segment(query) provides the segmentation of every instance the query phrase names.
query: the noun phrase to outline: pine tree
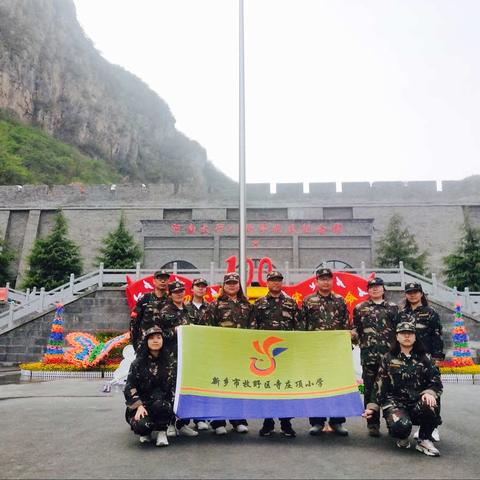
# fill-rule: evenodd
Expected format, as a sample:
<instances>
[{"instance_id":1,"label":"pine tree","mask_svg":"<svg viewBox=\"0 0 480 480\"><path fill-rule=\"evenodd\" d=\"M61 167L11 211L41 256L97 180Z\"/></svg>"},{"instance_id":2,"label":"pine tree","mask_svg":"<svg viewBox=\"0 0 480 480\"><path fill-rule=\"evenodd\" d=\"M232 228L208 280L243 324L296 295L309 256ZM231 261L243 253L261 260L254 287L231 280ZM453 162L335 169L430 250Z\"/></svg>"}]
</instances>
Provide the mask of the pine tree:
<instances>
[{"instance_id":1,"label":"pine tree","mask_svg":"<svg viewBox=\"0 0 480 480\"><path fill-rule=\"evenodd\" d=\"M103 262L105 268L118 269L123 269L134 268L136 263L142 258L142 251L132 235L126 228L124 215L122 214L117 229L109 233L103 241L104 247L100 249L100 254L97 258L98 262Z\"/></svg>"},{"instance_id":2,"label":"pine tree","mask_svg":"<svg viewBox=\"0 0 480 480\"><path fill-rule=\"evenodd\" d=\"M47 291L65 283L69 280L70 274L80 275L82 270L82 261L80 254L79 247L67 237L68 232L67 221L61 210L56 213L54 226L50 234L46 237L37 239L28 260L30 268L23 284L23 288L40 287L44 287Z\"/></svg>"},{"instance_id":3,"label":"pine tree","mask_svg":"<svg viewBox=\"0 0 480 480\"><path fill-rule=\"evenodd\" d=\"M409 232L408 228L404 226L403 218L398 214L394 214L390 220L384 235L378 242L377 253L377 265L384 268L393 267L398 267L401 260L406 268L421 274L425 274L426 265L427 252L420 253L414 235Z\"/></svg>"},{"instance_id":4,"label":"pine tree","mask_svg":"<svg viewBox=\"0 0 480 480\"><path fill-rule=\"evenodd\" d=\"M5 242L0 240L0 286L4 286L8 282L12 281L13 277L12 273L10 269L10 265L12 261L15 257L15 254L6 246Z\"/></svg>"},{"instance_id":5,"label":"pine tree","mask_svg":"<svg viewBox=\"0 0 480 480\"><path fill-rule=\"evenodd\" d=\"M463 290L467 287L472 291L480 291L480 229L474 228L471 224L469 217L466 215L463 227L463 235L455 252L443 258L443 261L446 267L443 272L446 277L446 281L447 285Z\"/></svg>"}]
</instances>

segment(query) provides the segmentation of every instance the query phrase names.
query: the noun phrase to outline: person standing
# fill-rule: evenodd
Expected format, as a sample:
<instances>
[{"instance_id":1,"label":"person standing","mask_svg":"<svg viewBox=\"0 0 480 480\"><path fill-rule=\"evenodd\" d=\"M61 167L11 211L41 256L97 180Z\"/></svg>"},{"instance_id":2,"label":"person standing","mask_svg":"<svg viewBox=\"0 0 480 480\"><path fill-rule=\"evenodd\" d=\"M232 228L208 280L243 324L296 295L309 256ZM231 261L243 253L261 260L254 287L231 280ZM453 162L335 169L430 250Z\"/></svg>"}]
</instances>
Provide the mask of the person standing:
<instances>
[{"instance_id":1,"label":"person standing","mask_svg":"<svg viewBox=\"0 0 480 480\"><path fill-rule=\"evenodd\" d=\"M377 277L368 281L367 287L369 298L355 307L353 314L352 339L359 344L362 369L362 375L364 386L364 406L370 403L375 381L381 361L381 357L389 351L392 343L395 339L395 332L398 310L397 304L385 301L385 289L384 282L381 278ZM380 436L380 417L379 412L375 412L372 417L368 419L367 424L369 435L375 437Z\"/></svg>"},{"instance_id":2,"label":"person standing","mask_svg":"<svg viewBox=\"0 0 480 480\"><path fill-rule=\"evenodd\" d=\"M167 358L165 354L162 329L156 325L146 331L135 359L132 363L127 379L124 392L127 407L125 417L131 428L138 435L141 443L151 442L154 430L158 432L156 439L156 446L168 446L169 444L166 433L167 427L173 414L172 379L167 368Z\"/></svg>"},{"instance_id":3,"label":"person standing","mask_svg":"<svg viewBox=\"0 0 480 480\"><path fill-rule=\"evenodd\" d=\"M330 269L322 267L316 271L317 289L316 293L306 297L303 303L301 311L301 320L306 330L312 331L325 330L350 330L348 310L344 298L332 292L333 284L333 274ZM345 417L331 417L329 420L329 425L336 435L347 436L349 431L343 425L346 421ZM309 433L312 435L320 435L324 429L326 417L312 417L309 419L311 427Z\"/></svg>"},{"instance_id":4,"label":"person standing","mask_svg":"<svg viewBox=\"0 0 480 480\"><path fill-rule=\"evenodd\" d=\"M267 274L267 285L268 291L267 295L256 300L253 311L253 315L252 328L260 330L298 330L297 320L298 308L296 301L282 291L283 283L283 275L277 271L273 271ZM280 418L281 430L282 434L287 437L295 437L296 433L293 429L291 423L292 418ZM275 424L273 418L266 418L259 433L260 436L269 436L274 432Z\"/></svg>"},{"instance_id":5,"label":"person standing","mask_svg":"<svg viewBox=\"0 0 480 480\"><path fill-rule=\"evenodd\" d=\"M207 325L226 328L250 328L252 312L252 307L244 293L241 285L239 274L235 272L225 274L222 289L218 298L213 302L209 306L206 317L206 321ZM248 433L248 422L244 419L229 420L233 428L238 433ZM224 435L227 433L225 420L212 420L211 425L216 435Z\"/></svg>"},{"instance_id":6,"label":"person standing","mask_svg":"<svg viewBox=\"0 0 480 480\"><path fill-rule=\"evenodd\" d=\"M153 277L154 291L144 294L137 302L131 314L130 327L131 342L136 352L137 351L145 332L157 323L160 312L168 298L168 282L171 274L165 270L159 270L154 273Z\"/></svg>"},{"instance_id":7,"label":"person standing","mask_svg":"<svg viewBox=\"0 0 480 480\"><path fill-rule=\"evenodd\" d=\"M427 353L430 354L436 365L445 358L442 334L442 327L438 313L430 306L421 285L418 283L410 282L405 285L405 303L404 307L399 313L398 322L414 322L416 329L416 337L418 341L422 343ZM437 427L432 434L433 441L440 441L440 435ZM415 438L418 438L418 430L415 434Z\"/></svg>"},{"instance_id":8,"label":"person standing","mask_svg":"<svg viewBox=\"0 0 480 480\"><path fill-rule=\"evenodd\" d=\"M192 297L191 301L186 303L185 306L189 319L189 324L200 325L205 325L206 321L206 313L208 308L208 304L205 300L205 296L207 292L208 281L203 278L195 278L192 282ZM198 431L205 431L209 429L208 422L204 419L195 419L194 422Z\"/></svg>"},{"instance_id":9,"label":"person standing","mask_svg":"<svg viewBox=\"0 0 480 480\"><path fill-rule=\"evenodd\" d=\"M185 293L185 287L183 283L179 281L169 282L168 286L170 297L166 302L159 315L159 325L164 332L165 346L167 361L167 368L172 379L173 389L176 385L178 341L177 336L177 327L189 324L189 318L186 307L184 303ZM176 419L175 424L175 428L179 435L186 436L195 436L199 433L189 427L190 419Z\"/></svg>"},{"instance_id":10,"label":"person standing","mask_svg":"<svg viewBox=\"0 0 480 480\"><path fill-rule=\"evenodd\" d=\"M440 453L431 440L431 434L440 421L438 401L443 390L440 374L430 356L426 354L422 344L416 338L416 326L410 322L400 322L396 328L396 339L390 351L382 359L375 385L375 391L372 397L372 402L367 405L364 414L368 421L381 407L390 435L397 439L397 447L402 448L410 448L409 436L411 432L413 424L420 425L418 441L416 445L417 450L429 456L439 456Z\"/></svg>"},{"instance_id":11,"label":"person standing","mask_svg":"<svg viewBox=\"0 0 480 480\"><path fill-rule=\"evenodd\" d=\"M208 282L203 278L195 278L192 282L192 297L191 301L185 304L190 321L189 323L197 325L205 325L206 321L206 314L209 304L204 300L207 293Z\"/></svg>"}]
</instances>

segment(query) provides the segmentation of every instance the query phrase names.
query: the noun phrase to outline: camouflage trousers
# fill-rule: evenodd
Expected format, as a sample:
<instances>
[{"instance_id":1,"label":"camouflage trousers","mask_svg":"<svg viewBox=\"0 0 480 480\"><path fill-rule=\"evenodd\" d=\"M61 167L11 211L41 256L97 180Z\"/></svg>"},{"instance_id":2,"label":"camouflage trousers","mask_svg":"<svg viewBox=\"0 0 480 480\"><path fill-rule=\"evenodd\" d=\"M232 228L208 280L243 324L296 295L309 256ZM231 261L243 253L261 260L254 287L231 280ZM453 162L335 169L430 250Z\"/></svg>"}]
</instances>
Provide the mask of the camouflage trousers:
<instances>
[{"instance_id":1,"label":"camouflage trousers","mask_svg":"<svg viewBox=\"0 0 480 480\"><path fill-rule=\"evenodd\" d=\"M375 381L379 368L379 364L372 364L368 365L362 365L362 377L364 385L364 405L366 409L368 403L372 402L371 396L373 392ZM380 412L375 412L371 418L367 419L367 425L370 426L380 426ZM375 404L375 399L373 401Z\"/></svg>"},{"instance_id":2,"label":"camouflage trousers","mask_svg":"<svg viewBox=\"0 0 480 480\"><path fill-rule=\"evenodd\" d=\"M419 425L419 439L430 439L433 430L441 423L438 406L432 409L419 400L417 403L410 405L397 405L389 407L383 410L383 415L386 421L389 433L392 437L400 439L405 439L409 437L413 425Z\"/></svg>"},{"instance_id":3,"label":"camouflage trousers","mask_svg":"<svg viewBox=\"0 0 480 480\"><path fill-rule=\"evenodd\" d=\"M157 400L144 407L147 409L147 415L138 420L135 420L135 416L136 410L127 410L126 415L126 419L134 433L144 436L148 435L153 431L165 431L172 417L172 407L169 403L162 400Z\"/></svg>"}]
</instances>

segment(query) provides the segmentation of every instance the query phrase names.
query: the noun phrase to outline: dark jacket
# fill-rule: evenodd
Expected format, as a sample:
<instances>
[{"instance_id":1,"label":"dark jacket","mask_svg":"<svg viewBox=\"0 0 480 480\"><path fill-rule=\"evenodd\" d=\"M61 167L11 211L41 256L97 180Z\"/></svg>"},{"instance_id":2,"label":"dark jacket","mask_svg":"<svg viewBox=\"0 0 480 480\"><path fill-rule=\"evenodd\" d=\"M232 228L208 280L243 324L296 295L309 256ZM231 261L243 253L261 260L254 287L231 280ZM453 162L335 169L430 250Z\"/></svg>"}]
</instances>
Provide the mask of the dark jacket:
<instances>
[{"instance_id":1,"label":"dark jacket","mask_svg":"<svg viewBox=\"0 0 480 480\"><path fill-rule=\"evenodd\" d=\"M377 411L380 407L385 408L396 407L405 408L413 405L419 401L424 393L429 393L437 398L441 395L443 388L439 372L436 366L434 366L430 357L424 353L420 354L412 353L409 357L402 353L395 354L391 353L387 353L382 359L380 368L377 377L372 398L374 402L368 404L367 407Z\"/></svg>"},{"instance_id":2,"label":"dark jacket","mask_svg":"<svg viewBox=\"0 0 480 480\"><path fill-rule=\"evenodd\" d=\"M253 312L252 328L262 330L298 330L298 306L295 300L282 292L279 297L274 297L269 293L255 301Z\"/></svg>"},{"instance_id":3,"label":"dark jacket","mask_svg":"<svg viewBox=\"0 0 480 480\"><path fill-rule=\"evenodd\" d=\"M361 350L361 362L363 366L368 365L379 365L381 356L389 351L392 343L395 339L395 331L397 322L398 308L395 304L384 300L378 304L371 300L368 300L357 305L354 310L353 315L353 325L352 330L358 335L358 343Z\"/></svg>"},{"instance_id":4,"label":"dark jacket","mask_svg":"<svg viewBox=\"0 0 480 480\"><path fill-rule=\"evenodd\" d=\"M446 357L443 351L442 327L438 313L434 309L427 305L420 305L414 311L408 306L399 313L398 322L413 322L416 326L416 337L422 344L425 349L434 359L442 360Z\"/></svg>"}]
</instances>

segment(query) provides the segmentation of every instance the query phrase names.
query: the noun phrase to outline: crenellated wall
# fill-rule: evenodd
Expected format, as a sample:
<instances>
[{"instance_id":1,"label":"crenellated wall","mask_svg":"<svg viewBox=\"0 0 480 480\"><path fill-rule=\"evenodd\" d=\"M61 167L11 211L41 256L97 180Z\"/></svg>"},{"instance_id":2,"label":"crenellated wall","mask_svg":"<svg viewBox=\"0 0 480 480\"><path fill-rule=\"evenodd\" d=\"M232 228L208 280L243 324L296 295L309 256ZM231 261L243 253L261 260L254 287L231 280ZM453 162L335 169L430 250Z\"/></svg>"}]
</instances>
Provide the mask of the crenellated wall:
<instances>
[{"instance_id":1,"label":"crenellated wall","mask_svg":"<svg viewBox=\"0 0 480 480\"><path fill-rule=\"evenodd\" d=\"M276 193L270 193L271 187L268 183L246 184L247 203L254 205L258 202L271 204L289 202L307 204L313 204L320 198L326 205L371 203L380 204L404 203L467 204L478 204L480 200L480 180L475 177L463 180L438 182L432 181L392 182L341 182L341 191L337 191L335 182L308 184L308 193L304 193L303 183L276 183ZM25 185L20 189L16 186L0 186L0 207L18 209L25 207L50 208L61 206L121 207L153 205L191 205L192 201L199 202L203 205L216 204L220 201L226 201L228 205L238 204L238 193L235 189L223 190L206 190L197 185L181 185L175 190L174 184L157 184L143 186L139 184L116 185L114 189L109 185L81 185Z\"/></svg>"},{"instance_id":2,"label":"crenellated wall","mask_svg":"<svg viewBox=\"0 0 480 480\"><path fill-rule=\"evenodd\" d=\"M270 183L247 184L247 220L251 222L289 223L297 222L297 231L303 222L316 226L336 222L353 225L348 234L350 243L346 243L345 233L330 238L329 248L321 249L322 242L303 241L300 234L291 234L291 246L280 252L280 238L262 239L261 254L272 248L272 259L280 264L287 260L295 268L313 268L323 260L336 259L357 267L361 259L369 266L375 265L375 248L392 215L397 212L403 216L410 231L414 234L421 249L429 252L429 271L440 274L443 267L442 257L453 250L460 236L466 206L474 223L480 226L480 178L473 177L461 181L425 182L343 182L338 193L335 183L310 183L306 194L302 183L275 184L276 193L271 193ZM180 185L176 191L173 184L137 185L86 185L48 185L0 186L0 237L18 253L14 267L20 281L28 267L27 259L36 238L45 236L51 228L54 210L62 208L68 220L70 236L80 246L86 272L97 266L96 258L103 238L117 226L122 210L125 214L127 226L142 246L147 247L144 230L147 220L170 222L184 221L200 225L203 221L225 223L238 221L238 194L237 190L207 191L196 185ZM199 268L208 268L212 260L219 267L224 266L220 241L214 234L211 238L213 247L203 251L193 263ZM196 234L191 236L186 247L192 253L206 241L205 235ZM144 267L155 268L160 261L151 251L145 258ZM368 233L355 229L355 222L368 221L372 226ZM348 245L359 245L361 236L363 249L349 250ZM252 249L247 253L253 257L261 250Z\"/></svg>"}]
</instances>

